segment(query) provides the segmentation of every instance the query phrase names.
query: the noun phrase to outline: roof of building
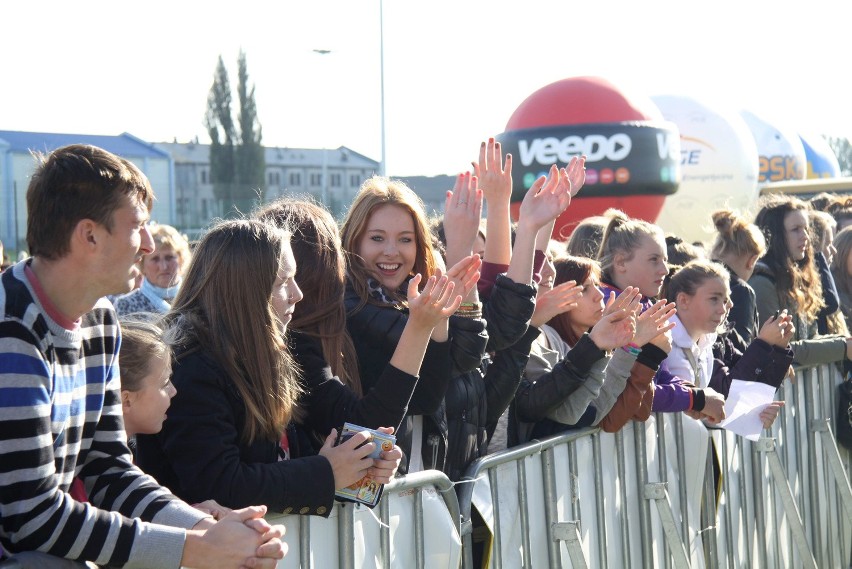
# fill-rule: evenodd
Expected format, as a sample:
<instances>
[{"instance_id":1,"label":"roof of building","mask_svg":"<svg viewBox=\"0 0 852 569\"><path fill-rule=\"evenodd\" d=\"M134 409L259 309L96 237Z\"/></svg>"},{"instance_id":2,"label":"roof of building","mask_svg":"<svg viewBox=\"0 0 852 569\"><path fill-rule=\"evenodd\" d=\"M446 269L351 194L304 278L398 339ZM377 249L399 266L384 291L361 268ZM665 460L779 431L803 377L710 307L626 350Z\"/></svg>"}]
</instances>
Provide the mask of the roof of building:
<instances>
[{"instance_id":1,"label":"roof of building","mask_svg":"<svg viewBox=\"0 0 852 569\"><path fill-rule=\"evenodd\" d=\"M334 149L315 149L280 147L265 147L265 160L267 166L317 166L322 164L324 152L328 167L343 168L347 167L377 169L380 163L367 157L344 146ZM176 163L193 163L204 164L209 163L209 155L210 145L192 142L186 143L173 143L155 143L156 147L171 154Z\"/></svg>"},{"instance_id":2,"label":"roof of building","mask_svg":"<svg viewBox=\"0 0 852 569\"><path fill-rule=\"evenodd\" d=\"M394 178L401 180L424 200L443 202L447 191L453 188L455 181L455 176L447 175L438 175L436 176L394 176Z\"/></svg>"},{"instance_id":3,"label":"roof of building","mask_svg":"<svg viewBox=\"0 0 852 569\"><path fill-rule=\"evenodd\" d=\"M0 139L8 144L9 150L13 152L28 153L32 151L49 152L57 148L72 144L87 144L99 147L120 156L142 158L146 157L155 158L169 158L168 154L148 143L128 133L123 133L116 136L104 135L54 133L48 133L0 130Z\"/></svg>"}]
</instances>

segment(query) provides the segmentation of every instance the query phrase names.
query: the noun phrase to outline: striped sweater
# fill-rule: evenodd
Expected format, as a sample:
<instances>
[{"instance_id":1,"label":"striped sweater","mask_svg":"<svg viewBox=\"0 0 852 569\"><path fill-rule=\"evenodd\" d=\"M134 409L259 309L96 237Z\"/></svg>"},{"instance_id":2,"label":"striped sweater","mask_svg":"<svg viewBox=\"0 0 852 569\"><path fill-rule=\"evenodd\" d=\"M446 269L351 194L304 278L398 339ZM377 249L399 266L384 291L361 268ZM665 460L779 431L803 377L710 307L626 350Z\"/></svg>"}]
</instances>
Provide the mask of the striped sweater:
<instances>
[{"instance_id":1,"label":"striped sweater","mask_svg":"<svg viewBox=\"0 0 852 569\"><path fill-rule=\"evenodd\" d=\"M0 275L0 487L0 544L9 552L37 550L59 557L125 567L178 568L188 528L193 527L204 515L180 501L133 465L123 426L118 365L119 329L112 305L104 298L84 316L74 330L65 329L50 317L21 262ZM67 492L75 476L83 480L91 503L76 502Z\"/></svg>"}]
</instances>

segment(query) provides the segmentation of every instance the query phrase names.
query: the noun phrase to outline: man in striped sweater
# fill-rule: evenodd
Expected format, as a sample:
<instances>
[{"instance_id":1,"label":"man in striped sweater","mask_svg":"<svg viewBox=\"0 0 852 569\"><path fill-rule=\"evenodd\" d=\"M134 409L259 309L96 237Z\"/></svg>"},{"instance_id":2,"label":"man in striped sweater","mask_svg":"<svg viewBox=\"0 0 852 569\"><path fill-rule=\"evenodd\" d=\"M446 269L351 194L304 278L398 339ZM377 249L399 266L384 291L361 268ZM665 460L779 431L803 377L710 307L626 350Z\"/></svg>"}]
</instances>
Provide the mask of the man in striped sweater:
<instances>
[{"instance_id":1,"label":"man in striped sweater","mask_svg":"<svg viewBox=\"0 0 852 569\"><path fill-rule=\"evenodd\" d=\"M27 241L33 257L5 270L0 279L0 546L24 567L61 566L71 560L125 568L232 567L272 567L284 554L281 526L272 527L262 519L265 507L249 508L231 513L218 522L176 498L133 465L123 429L118 362L120 331L114 310L104 295L128 292L138 271L137 262L154 247L146 225L154 195L145 176L132 163L92 146L74 145L58 149L41 159L27 191L28 220ZM68 492L75 477L83 481L89 502L75 500Z\"/></svg>"}]
</instances>

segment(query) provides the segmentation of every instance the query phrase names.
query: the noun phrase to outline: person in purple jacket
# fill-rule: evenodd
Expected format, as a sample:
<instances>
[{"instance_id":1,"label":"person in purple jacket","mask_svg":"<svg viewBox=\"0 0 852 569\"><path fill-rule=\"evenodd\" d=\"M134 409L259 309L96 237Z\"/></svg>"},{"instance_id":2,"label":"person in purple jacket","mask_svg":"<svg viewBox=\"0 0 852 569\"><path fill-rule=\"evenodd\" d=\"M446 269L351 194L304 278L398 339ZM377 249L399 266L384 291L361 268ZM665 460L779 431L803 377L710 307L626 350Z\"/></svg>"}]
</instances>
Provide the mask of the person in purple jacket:
<instances>
[{"instance_id":1,"label":"person in purple jacket","mask_svg":"<svg viewBox=\"0 0 852 569\"><path fill-rule=\"evenodd\" d=\"M638 287L643 296L643 310L652 305L655 297L659 294L668 273L665 239L661 228L645 221L631 218L619 210L611 209L604 214L611 219L606 227L598 258L602 271L601 291L607 296L612 292L619 293L628 286ZM664 360L654 378L654 394L652 410L656 412L679 412L690 411L699 412L717 422L724 420L724 397L711 387L702 388L694 384L690 378L681 378L671 373ZM638 346L639 350L651 348Z\"/></svg>"}]
</instances>

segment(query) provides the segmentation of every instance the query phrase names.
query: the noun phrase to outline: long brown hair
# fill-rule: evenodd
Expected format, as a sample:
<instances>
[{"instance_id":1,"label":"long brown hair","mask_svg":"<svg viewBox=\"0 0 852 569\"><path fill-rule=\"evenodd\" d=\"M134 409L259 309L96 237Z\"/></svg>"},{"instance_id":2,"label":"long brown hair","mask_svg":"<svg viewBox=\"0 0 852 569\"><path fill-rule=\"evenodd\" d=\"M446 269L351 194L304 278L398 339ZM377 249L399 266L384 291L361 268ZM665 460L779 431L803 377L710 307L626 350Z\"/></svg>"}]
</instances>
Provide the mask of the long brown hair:
<instances>
[{"instance_id":1,"label":"long brown hair","mask_svg":"<svg viewBox=\"0 0 852 569\"><path fill-rule=\"evenodd\" d=\"M295 367L270 301L273 285L277 277L283 255L290 246L288 232L257 220L233 220L219 223L204 236L194 251L186 276L167 319L179 326L188 340L194 341L222 367L242 398L246 411L243 440L250 443L259 438L278 440L287 424L296 412L296 402L300 393Z\"/></svg>"},{"instance_id":2,"label":"long brown hair","mask_svg":"<svg viewBox=\"0 0 852 569\"><path fill-rule=\"evenodd\" d=\"M573 280L580 286L592 275L600 280L600 267L597 262L589 258L566 255L552 260L555 268L554 286ZM571 311L557 315L549 321L548 325L555 329L566 343L572 347L579 341L580 337L573 329Z\"/></svg>"},{"instance_id":3,"label":"long brown hair","mask_svg":"<svg viewBox=\"0 0 852 569\"><path fill-rule=\"evenodd\" d=\"M821 281L814 262L813 243L810 243L802 260L796 261L790 256L786 241L785 218L787 214L796 211L802 211L809 220L809 205L799 199L786 196L770 196L763 204L755 219L755 223L763 232L768 244L766 254L760 259L773 273L779 298L787 301L787 307L792 309L811 322L815 321L824 304Z\"/></svg>"},{"instance_id":4,"label":"long brown hair","mask_svg":"<svg viewBox=\"0 0 852 569\"><path fill-rule=\"evenodd\" d=\"M852 226L842 229L835 237L834 244L836 251L832 261L831 268L838 291L848 297L852 297L852 276L849 275L852 268L846 266L852 252Z\"/></svg>"},{"instance_id":5,"label":"long brown hair","mask_svg":"<svg viewBox=\"0 0 852 569\"><path fill-rule=\"evenodd\" d=\"M341 240L348 259L349 277L352 285L361 299L361 307L368 302L375 302L369 294L368 279L379 281L379 276L366 267L363 260L356 252L361 239L366 231L372 213L378 208L384 205L397 205L406 210L412 218L415 233L417 253L413 269L414 274L420 273L424 281L434 274L437 265L428 223L422 200L403 182L373 175L363 183L348 212L341 227ZM386 296L403 303L406 299L397 291L385 291Z\"/></svg>"},{"instance_id":6,"label":"long brown hair","mask_svg":"<svg viewBox=\"0 0 852 569\"><path fill-rule=\"evenodd\" d=\"M346 258L343 252L337 225L331 214L321 205L309 199L282 198L262 208L255 216L259 219L292 231L291 243L296 263L296 281L305 285L302 289L304 297L295 307L290 327L320 341L324 355L334 374L360 396L362 392L355 348L346 328L346 314L344 300L346 281Z\"/></svg>"}]
</instances>

